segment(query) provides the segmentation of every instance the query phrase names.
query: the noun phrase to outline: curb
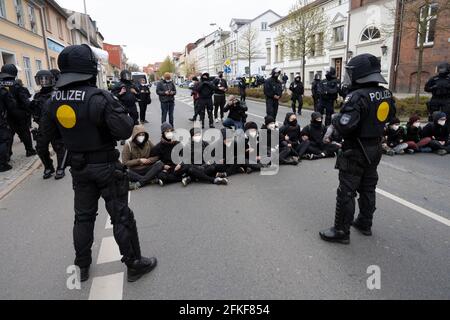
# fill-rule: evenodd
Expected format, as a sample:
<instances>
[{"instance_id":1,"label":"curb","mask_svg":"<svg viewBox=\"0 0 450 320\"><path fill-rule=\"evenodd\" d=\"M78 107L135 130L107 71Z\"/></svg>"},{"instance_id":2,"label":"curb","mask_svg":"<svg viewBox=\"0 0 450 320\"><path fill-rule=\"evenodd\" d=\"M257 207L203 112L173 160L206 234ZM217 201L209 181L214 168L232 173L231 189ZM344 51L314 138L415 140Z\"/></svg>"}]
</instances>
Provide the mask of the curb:
<instances>
[{"instance_id":1,"label":"curb","mask_svg":"<svg viewBox=\"0 0 450 320\"><path fill-rule=\"evenodd\" d=\"M0 201L7 197L12 191L13 191L24 181L32 174L38 169L42 166L42 164L39 158L37 156L36 158L29 166L25 173L22 174L19 178L15 179L12 183L8 185L6 189L0 192Z\"/></svg>"}]
</instances>

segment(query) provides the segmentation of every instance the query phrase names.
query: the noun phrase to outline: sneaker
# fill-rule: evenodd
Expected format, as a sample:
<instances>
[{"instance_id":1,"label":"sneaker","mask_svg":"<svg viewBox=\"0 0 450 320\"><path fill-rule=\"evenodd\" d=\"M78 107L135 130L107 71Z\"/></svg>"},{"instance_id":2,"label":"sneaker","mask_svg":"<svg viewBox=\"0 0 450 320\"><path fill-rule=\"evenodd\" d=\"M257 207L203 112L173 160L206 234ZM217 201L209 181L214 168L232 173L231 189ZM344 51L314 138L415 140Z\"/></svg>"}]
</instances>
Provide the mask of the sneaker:
<instances>
[{"instance_id":1,"label":"sneaker","mask_svg":"<svg viewBox=\"0 0 450 320\"><path fill-rule=\"evenodd\" d=\"M393 157L391 156L395 156L396 153L392 150L390 150L386 152L387 155Z\"/></svg>"},{"instance_id":2,"label":"sneaker","mask_svg":"<svg viewBox=\"0 0 450 320\"><path fill-rule=\"evenodd\" d=\"M187 176L189 177L184 177L182 180L182 185L185 187L187 187L192 181L191 177Z\"/></svg>"},{"instance_id":3,"label":"sneaker","mask_svg":"<svg viewBox=\"0 0 450 320\"><path fill-rule=\"evenodd\" d=\"M215 123L219 123L219 119L217 119L219 118L215 119Z\"/></svg>"},{"instance_id":4,"label":"sneaker","mask_svg":"<svg viewBox=\"0 0 450 320\"><path fill-rule=\"evenodd\" d=\"M55 173L55 169L51 168L49 169L45 169L43 176L43 179L46 180L50 179L53 175Z\"/></svg>"},{"instance_id":5,"label":"sneaker","mask_svg":"<svg viewBox=\"0 0 450 320\"><path fill-rule=\"evenodd\" d=\"M227 178L227 174L225 172L223 173L217 173L216 177L219 178Z\"/></svg>"},{"instance_id":6,"label":"sneaker","mask_svg":"<svg viewBox=\"0 0 450 320\"><path fill-rule=\"evenodd\" d=\"M159 180L160 179L156 178L152 180L147 184L151 185L154 185L159 184Z\"/></svg>"},{"instance_id":7,"label":"sneaker","mask_svg":"<svg viewBox=\"0 0 450 320\"><path fill-rule=\"evenodd\" d=\"M412 149L407 149L406 152L408 154L413 154L416 152Z\"/></svg>"},{"instance_id":8,"label":"sneaker","mask_svg":"<svg viewBox=\"0 0 450 320\"><path fill-rule=\"evenodd\" d=\"M0 166L0 172L5 172L9 171L13 169L13 167L8 164L4 164L6 165Z\"/></svg>"},{"instance_id":9,"label":"sneaker","mask_svg":"<svg viewBox=\"0 0 450 320\"><path fill-rule=\"evenodd\" d=\"M246 174L251 174L253 171L254 170L248 167L247 169L246 167Z\"/></svg>"},{"instance_id":10,"label":"sneaker","mask_svg":"<svg viewBox=\"0 0 450 320\"><path fill-rule=\"evenodd\" d=\"M160 179L158 179L158 182L161 187L164 187L164 182Z\"/></svg>"},{"instance_id":11,"label":"sneaker","mask_svg":"<svg viewBox=\"0 0 450 320\"><path fill-rule=\"evenodd\" d=\"M441 156L447 155L449 153L444 149L439 149L436 153Z\"/></svg>"},{"instance_id":12,"label":"sneaker","mask_svg":"<svg viewBox=\"0 0 450 320\"><path fill-rule=\"evenodd\" d=\"M56 171L55 180L60 180L64 178L65 176L65 171L60 169L61 170L58 170Z\"/></svg>"},{"instance_id":13,"label":"sneaker","mask_svg":"<svg viewBox=\"0 0 450 320\"><path fill-rule=\"evenodd\" d=\"M217 178L214 180L214 184L217 185L228 185L228 181L229 183L228 179L224 178Z\"/></svg>"},{"instance_id":14,"label":"sneaker","mask_svg":"<svg viewBox=\"0 0 450 320\"><path fill-rule=\"evenodd\" d=\"M140 182L130 182L129 185L129 189L130 191L134 191L140 189L142 186Z\"/></svg>"}]
</instances>

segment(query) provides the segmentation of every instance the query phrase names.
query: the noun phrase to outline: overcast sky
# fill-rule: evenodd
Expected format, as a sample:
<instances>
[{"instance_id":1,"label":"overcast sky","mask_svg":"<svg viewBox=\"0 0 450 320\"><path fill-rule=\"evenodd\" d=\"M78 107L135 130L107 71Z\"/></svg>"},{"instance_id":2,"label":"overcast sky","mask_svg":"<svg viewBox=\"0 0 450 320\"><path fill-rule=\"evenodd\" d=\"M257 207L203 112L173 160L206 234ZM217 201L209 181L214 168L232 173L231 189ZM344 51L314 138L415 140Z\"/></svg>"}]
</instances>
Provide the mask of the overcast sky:
<instances>
[{"instance_id":1,"label":"overcast sky","mask_svg":"<svg viewBox=\"0 0 450 320\"><path fill-rule=\"evenodd\" d=\"M280 15L286 15L296 0L229 0L225 1L211 0L106 0L86 0L88 12L96 22L107 43L127 45L125 50L131 61L143 66L151 62L162 61L170 52L183 50L186 44L214 31L209 23L216 23L225 30L229 30L229 24L232 18L252 19L270 8ZM56 0L63 7L73 10L83 12L83 0Z\"/></svg>"}]
</instances>

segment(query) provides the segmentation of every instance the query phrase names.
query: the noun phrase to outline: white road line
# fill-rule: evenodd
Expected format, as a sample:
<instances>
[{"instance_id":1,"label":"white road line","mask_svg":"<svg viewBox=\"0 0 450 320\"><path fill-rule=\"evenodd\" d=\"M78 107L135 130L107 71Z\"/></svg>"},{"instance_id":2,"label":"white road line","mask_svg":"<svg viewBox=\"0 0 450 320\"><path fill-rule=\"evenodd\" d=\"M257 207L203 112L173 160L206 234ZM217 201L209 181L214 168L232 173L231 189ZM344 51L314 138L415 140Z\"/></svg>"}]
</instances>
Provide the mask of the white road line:
<instances>
[{"instance_id":1,"label":"white road line","mask_svg":"<svg viewBox=\"0 0 450 320\"><path fill-rule=\"evenodd\" d=\"M394 201L415 211L434 220L443 224L449 227L450 227L450 220L440 216L430 211L416 205L398 197L383 190L379 189L377 189L377 193Z\"/></svg>"},{"instance_id":2,"label":"white road line","mask_svg":"<svg viewBox=\"0 0 450 320\"><path fill-rule=\"evenodd\" d=\"M124 273L118 273L116 274L110 275L102 277L98 277L94 278L91 287L89 296L89 300L123 300L123 293Z\"/></svg>"},{"instance_id":3,"label":"white road line","mask_svg":"<svg viewBox=\"0 0 450 320\"><path fill-rule=\"evenodd\" d=\"M113 225L112 225L110 217L108 215L105 228L107 230L113 229Z\"/></svg>"},{"instance_id":4,"label":"white road line","mask_svg":"<svg viewBox=\"0 0 450 320\"><path fill-rule=\"evenodd\" d=\"M97 265L114 262L119 261L122 259L119 248L114 238L115 237L107 237L102 239L102 244L101 242L100 250L97 262Z\"/></svg>"}]
</instances>

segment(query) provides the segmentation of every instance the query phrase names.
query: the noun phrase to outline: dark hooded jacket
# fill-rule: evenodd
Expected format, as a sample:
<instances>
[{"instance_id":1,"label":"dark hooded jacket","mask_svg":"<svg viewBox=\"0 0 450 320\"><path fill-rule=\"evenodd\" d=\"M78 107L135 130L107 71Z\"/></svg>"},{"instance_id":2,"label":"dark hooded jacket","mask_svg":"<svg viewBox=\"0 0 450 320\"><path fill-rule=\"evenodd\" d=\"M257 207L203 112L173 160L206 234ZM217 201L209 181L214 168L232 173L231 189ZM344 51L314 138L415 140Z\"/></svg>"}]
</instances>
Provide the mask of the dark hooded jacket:
<instances>
[{"instance_id":1,"label":"dark hooded jacket","mask_svg":"<svg viewBox=\"0 0 450 320\"><path fill-rule=\"evenodd\" d=\"M392 124L396 124L400 125L400 120L396 119L395 118L385 130L385 135L388 146L392 148L397 146L402 143L405 142L406 137L406 133L404 129L404 128L401 127L396 131L389 126Z\"/></svg>"},{"instance_id":2,"label":"dark hooded jacket","mask_svg":"<svg viewBox=\"0 0 450 320\"><path fill-rule=\"evenodd\" d=\"M412 125L421 119L418 117L411 117L408 123L407 122L406 137L406 141L409 141L417 143L422 139L422 127L419 127L417 128Z\"/></svg>"},{"instance_id":3,"label":"dark hooded jacket","mask_svg":"<svg viewBox=\"0 0 450 320\"><path fill-rule=\"evenodd\" d=\"M121 101L124 106L128 109L134 108L138 99L139 89L136 85L130 81L122 81L116 85L112 90L111 92ZM126 93L122 95L119 94L124 86L126 89ZM136 92L136 94L131 91L133 88Z\"/></svg>"},{"instance_id":4,"label":"dark hooded jacket","mask_svg":"<svg viewBox=\"0 0 450 320\"><path fill-rule=\"evenodd\" d=\"M429 137L434 139L435 140L439 141L443 141L447 144L449 141L449 131L447 126L440 126L438 123L439 119L446 117L446 114L442 112L435 112L433 115L433 123L430 123L426 126L425 127L422 132L422 136L423 138L427 138Z\"/></svg>"},{"instance_id":5,"label":"dark hooded jacket","mask_svg":"<svg viewBox=\"0 0 450 320\"><path fill-rule=\"evenodd\" d=\"M164 123L161 130L162 134L161 140L151 151L150 157L158 157L160 161L161 161L166 165L170 166L174 168L177 164L172 161L172 152L175 146L176 146L181 142L175 141L168 141L165 136L165 131L166 133L168 129L172 129L172 126L170 124Z\"/></svg>"},{"instance_id":6,"label":"dark hooded jacket","mask_svg":"<svg viewBox=\"0 0 450 320\"><path fill-rule=\"evenodd\" d=\"M304 90L305 92L304 86L301 80L299 81L298 82L296 77L296 81L292 82L289 89L292 93L292 99L298 99L299 97L304 95Z\"/></svg>"},{"instance_id":7,"label":"dark hooded jacket","mask_svg":"<svg viewBox=\"0 0 450 320\"><path fill-rule=\"evenodd\" d=\"M287 113L284 123L284 124L280 129L280 147L287 147L288 144L296 145L300 143L301 143L301 130L302 132L300 125L297 123L293 125L289 123L289 118L294 115L296 114L292 113ZM288 141L284 138L287 136L289 137L289 141Z\"/></svg>"},{"instance_id":8,"label":"dark hooded jacket","mask_svg":"<svg viewBox=\"0 0 450 320\"><path fill-rule=\"evenodd\" d=\"M318 147L322 147L324 143L323 144L323 139L326 133L326 127L322 124L317 123L317 119L322 117L323 116L319 113L315 112L312 116L311 124L310 124L303 129L301 133L302 136L307 136L312 146Z\"/></svg>"},{"instance_id":9,"label":"dark hooded jacket","mask_svg":"<svg viewBox=\"0 0 450 320\"><path fill-rule=\"evenodd\" d=\"M228 104L224 107L224 111L225 113L229 112L228 117L233 120L236 121L241 121L245 118L245 114L248 110L248 108L247 107L242 105L238 100L235 105Z\"/></svg>"}]
</instances>

